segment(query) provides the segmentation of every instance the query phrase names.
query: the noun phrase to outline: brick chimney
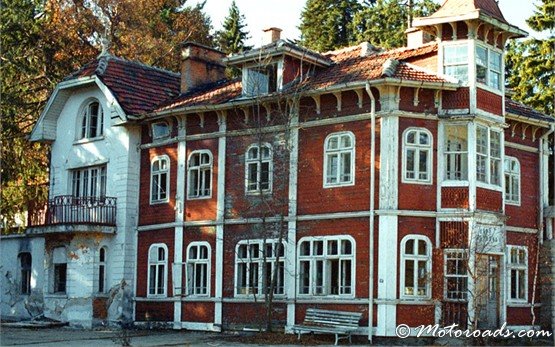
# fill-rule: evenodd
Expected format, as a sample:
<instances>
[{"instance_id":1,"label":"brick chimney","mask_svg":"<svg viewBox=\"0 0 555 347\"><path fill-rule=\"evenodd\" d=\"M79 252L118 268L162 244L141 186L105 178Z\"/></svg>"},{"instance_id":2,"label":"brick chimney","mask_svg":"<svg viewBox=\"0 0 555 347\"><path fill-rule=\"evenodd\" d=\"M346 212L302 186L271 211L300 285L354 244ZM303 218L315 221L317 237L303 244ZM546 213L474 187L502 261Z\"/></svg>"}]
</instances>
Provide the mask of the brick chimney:
<instances>
[{"instance_id":1,"label":"brick chimney","mask_svg":"<svg viewBox=\"0 0 555 347\"><path fill-rule=\"evenodd\" d=\"M221 61L226 55L222 52L217 50L203 45L192 42L185 42L182 49L181 56L181 93L184 93L197 87L215 82L225 78L225 64Z\"/></svg>"},{"instance_id":2,"label":"brick chimney","mask_svg":"<svg viewBox=\"0 0 555 347\"><path fill-rule=\"evenodd\" d=\"M269 28L263 29L264 35L264 44L269 44L277 41L280 40L280 37L282 29L275 27L271 27Z\"/></svg>"},{"instance_id":3,"label":"brick chimney","mask_svg":"<svg viewBox=\"0 0 555 347\"><path fill-rule=\"evenodd\" d=\"M417 28L411 27L404 32L407 36L407 47L410 48L416 48L422 46L422 45L432 41L432 37L430 34L423 31Z\"/></svg>"}]
</instances>

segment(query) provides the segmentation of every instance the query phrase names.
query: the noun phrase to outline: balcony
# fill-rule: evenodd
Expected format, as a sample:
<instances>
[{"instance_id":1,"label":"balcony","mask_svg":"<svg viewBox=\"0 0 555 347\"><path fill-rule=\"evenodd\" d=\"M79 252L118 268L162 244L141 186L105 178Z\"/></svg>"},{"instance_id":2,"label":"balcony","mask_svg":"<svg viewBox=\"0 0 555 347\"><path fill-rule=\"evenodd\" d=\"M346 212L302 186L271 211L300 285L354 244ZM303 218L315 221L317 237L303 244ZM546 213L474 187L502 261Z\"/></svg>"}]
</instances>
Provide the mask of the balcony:
<instances>
[{"instance_id":1,"label":"balcony","mask_svg":"<svg viewBox=\"0 0 555 347\"><path fill-rule=\"evenodd\" d=\"M30 208L28 216L28 223L27 234L39 234L73 232L91 232L114 233L116 228L116 197L77 197L69 195L61 195L49 200L46 205Z\"/></svg>"}]
</instances>

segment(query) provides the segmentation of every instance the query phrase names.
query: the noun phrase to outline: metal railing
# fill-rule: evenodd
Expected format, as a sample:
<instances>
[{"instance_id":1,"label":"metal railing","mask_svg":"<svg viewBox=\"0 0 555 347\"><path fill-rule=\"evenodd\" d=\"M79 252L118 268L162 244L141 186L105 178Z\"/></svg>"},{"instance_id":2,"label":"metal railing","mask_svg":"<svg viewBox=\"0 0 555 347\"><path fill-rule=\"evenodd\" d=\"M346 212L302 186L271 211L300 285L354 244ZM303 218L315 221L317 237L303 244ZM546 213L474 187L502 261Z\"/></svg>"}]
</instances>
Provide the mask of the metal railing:
<instances>
[{"instance_id":1,"label":"metal railing","mask_svg":"<svg viewBox=\"0 0 555 347\"><path fill-rule=\"evenodd\" d=\"M69 195L62 196L57 196L49 200L45 208L35 210L34 213L29 215L29 226L51 225L62 224L86 224L116 226L116 197L77 197Z\"/></svg>"}]
</instances>

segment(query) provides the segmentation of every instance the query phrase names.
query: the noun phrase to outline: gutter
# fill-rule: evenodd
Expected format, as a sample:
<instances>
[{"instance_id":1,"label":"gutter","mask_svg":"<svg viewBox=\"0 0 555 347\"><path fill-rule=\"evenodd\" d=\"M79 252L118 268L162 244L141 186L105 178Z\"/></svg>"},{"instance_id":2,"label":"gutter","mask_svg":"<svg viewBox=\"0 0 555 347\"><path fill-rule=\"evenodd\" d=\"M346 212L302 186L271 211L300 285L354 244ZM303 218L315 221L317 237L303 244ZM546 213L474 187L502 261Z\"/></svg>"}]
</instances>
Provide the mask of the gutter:
<instances>
[{"instance_id":1,"label":"gutter","mask_svg":"<svg viewBox=\"0 0 555 347\"><path fill-rule=\"evenodd\" d=\"M375 127L376 120L375 103L376 105L375 98L371 90L370 83L367 81L365 88L371 100L371 142L370 165L370 203L369 232L369 312L369 319L368 317L369 325L369 334L368 338L371 344L372 342L373 328L373 313L374 265L374 238L375 200L374 193L375 195L375 138L376 134Z\"/></svg>"}]
</instances>

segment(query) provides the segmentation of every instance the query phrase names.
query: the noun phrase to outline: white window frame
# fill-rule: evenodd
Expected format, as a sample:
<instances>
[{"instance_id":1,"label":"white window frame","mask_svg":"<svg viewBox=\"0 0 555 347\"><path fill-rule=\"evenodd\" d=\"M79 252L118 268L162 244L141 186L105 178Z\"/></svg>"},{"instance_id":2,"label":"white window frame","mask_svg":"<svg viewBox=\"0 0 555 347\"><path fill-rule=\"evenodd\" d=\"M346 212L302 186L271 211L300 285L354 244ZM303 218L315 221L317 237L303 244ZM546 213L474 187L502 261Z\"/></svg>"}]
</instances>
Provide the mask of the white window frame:
<instances>
[{"instance_id":1,"label":"white window frame","mask_svg":"<svg viewBox=\"0 0 555 347\"><path fill-rule=\"evenodd\" d=\"M275 254L278 241L277 239L250 239L248 240L242 240L238 242L235 248L235 265L234 288L234 293L235 297L256 297L265 295L263 291L264 287L264 279L266 279L267 271L263 265L271 265L271 277L276 269L276 258ZM286 242L282 240L282 253L279 257L279 264L283 275L278 277L278 282L275 287L274 297L280 298L285 296L285 291L286 287L285 283L286 279L285 268ZM241 264L246 264L245 275L247 281L253 284L252 286L248 283L246 287L241 287L239 281L239 273ZM252 268L253 263L257 268L257 275L256 283L250 281ZM262 253L270 243L272 248L271 256L266 256L266 263L264 263L264 257ZM240 246L246 246L246 258L240 257ZM251 254L253 246L257 246L259 254L258 256ZM281 277L281 284L279 281Z\"/></svg>"},{"instance_id":2,"label":"white window frame","mask_svg":"<svg viewBox=\"0 0 555 347\"><path fill-rule=\"evenodd\" d=\"M103 109L99 101L95 99L93 99L85 102L82 107L80 113L80 126L78 130L78 140L84 140L102 138L103 134L104 122L104 114ZM92 131L91 126L91 122L93 115L91 110L93 104L97 104L98 108L96 116L96 129L93 135Z\"/></svg>"},{"instance_id":3,"label":"white window frame","mask_svg":"<svg viewBox=\"0 0 555 347\"><path fill-rule=\"evenodd\" d=\"M469 168L468 162L469 154L469 133L468 124L464 123L447 123L443 125L443 153L442 157L443 163L443 172L441 173L444 181L450 184L462 182L468 182ZM449 135L447 130L451 127L464 128L466 133L464 148L458 149L450 149L448 146ZM461 168L460 167L461 174L461 178L451 178L454 174L449 166L449 161L460 162Z\"/></svg>"},{"instance_id":4,"label":"white window frame","mask_svg":"<svg viewBox=\"0 0 555 347\"><path fill-rule=\"evenodd\" d=\"M254 195L262 193L272 193L273 177L273 150L272 146L268 143L261 143L259 144L254 144L250 145L245 153L245 188L246 194L250 195ZM261 182L262 164L268 163L268 189L260 189ZM249 189L249 166L254 165L256 166L256 174L257 178L256 185L255 189ZM269 152L269 158L260 158L262 148L267 148ZM249 158L249 152L257 147L257 157L253 158Z\"/></svg>"},{"instance_id":5,"label":"white window frame","mask_svg":"<svg viewBox=\"0 0 555 347\"><path fill-rule=\"evenodd\" d=\"M212 198L213 182L213 157L211 151L202 149L204 150L196 150L190 153L187 163L187 200L208 199ZM192 185L192 172L195 171L198 176L198 181L197 194L191 194L194 193ZM204 192L206 189L206 183L204 175L205 171L209 171L209 182L210 186L207 194L202 194L199 192ZM192 166L192 161L193 157L199 155L199 164L195 166ZM203 155L208 155L209 161L208 163L202 163L201 160Z\"/></svg>"},{"instance_id":6,"label":"white window frame","mask_svg":"<svg viewBox=\"0 0 555 347\"><path fill-rule=\"evenodd\" d=\"M108 250L106 246L100 247L98 252L97 277L98 282L97 285L97 292L102 294L107 293L107 274L108 254ZM101 257L103 251L104 253L104 261ZM104 285L101 287L101 283Z\"/></svg>"},{"instance_id":7,"label":"white window frame","mask_svg":"<svg viewBox=\"0 0 555 347\"><path fill-rule=\"evenodd\" d=\"M503 63L503 54L501 50L492 48L493 47L477 43L475 48L476 62L476 82L493 90L499 92L502 90L504 84ZM485 65L480 64L485 70L485 77L483 81L478 81L478 48L485 50L486 58ZM499 54L499 70L495 70L493 66L493 58L494 54ZM499 74L499 85L496 86L492 84L492 74Z\"/></svg>"},{"instance_id":8,"label":"white window frame","mask_svg":"<svg viewBox=\"0 0 555 347\"><path fill-rule=\"evenodd\" d=\"M519 160L517 158L510 156L504 156L504 168L505 190L504 195L505 199L505 203L510 205L521 206L521 168ZM513 193L513 189L516 182L517 187L516 198ZM512 168L514 163L516 163L516 168L514 171Z\"/></svg>"},{"instance_id":9,"label":"white window frame","mask_svg":"<svg viewBox=\"0 0 555 347\"><path fill-rule=\"evenodd\" d=\"M106 197L107 175L107 167L105 164L100 166L94 166L74 169L70 170L71 176L71 188L72 196L77 197Z\"/></svg>"},{"instance_id":10,"label":"white window frame","mask_svg":"<svg viewBox=\"0 0 555 347\"><path fill-rule=\"evenodd\" d=\"M430 131L424 128L410 127L405 130L403 134L402 168L402 183L421 184L432 184L433 180L433 175L432 171L433 165L433 137ZM418 176L422 173L419 169L420 165L420 152L427 151L426 161L427 159L426 170L427 179L422 179ZM408 170L407 172L408 162L407 164L409 150L413 150L415 154L414 157L414 173L415 177L413 178L408 177ZM420 133L425 133L428 137L428 144L419 144ZM416 143L408 143L408 137L411 132L415 132L415 137Z\"/></svg>"},{"instance_id":11,"label":"white window frame","mask_svg":"<svg viewBox=\"0 0 555 347\"><path fill-rule=\"evenodd\" d=\"M448 44L443 45L442 54L442 60L441 62L442 66L442 70L445 75L453 77L462 80L463 85L467 85L470 79L469 72L470 72L469 65L470 60L469 51L469 47L471 46L468 41L462 43ZM466 60L458 60L454 62L446 62L447 55L446 52L447 49L452 49L454 48L456 49L460 48L464 48L466 52L467 56L466 55ZM466 67L466 75L464 80L459 78L463 76L457 76L447 73L447 68L452 67L462 67Z\"/></svg>"},{"instance_id":12,"label":"white window frame","mask_svg":"<svg viewBox=\"0 0 555 347\"><path fill-rule=\"evenodd\" d=\"M196 297L210 297L211 281L211 247L209 243L204 241L196 241L190 243L187 248L187 253L185 273L185 292L187 296ZM200 293L196 284L197 265L205 266L206 270L204 274L200 274L206 285L206 289L205 293ZM206 247L207 254L207 258L199 258L199 247ZM193 248L197 248L197 258L192 259L191 252ZM188 277L192 275L192 279Z\"/></svg>"},{"instance_id":13,"label":"white window frame","mask_svg":"<svg viewBox=\"0 0 555 347\"><path fill-rule=\"evenodd\" d=\"M355 239L348 235L335 235L331 236L309 237L304 237L299 240L297 244L297 259L298 277L297 294L301 297L309 297L348 298L354 298L356 291L356 243ZM338 294L330 294L331 289L328 280L331 275L331 267L328 262L331 260L339 260L338 281ZM351 261L351 284L345 283L341 284L342 281L340 273L341 265L345 261ZM308 278L309 282L308 293L303 293L303 282L302 263L309 262L309 269ZM346 241L351 243L351 254L341 254L341 241ZM330 242L337 242L337 254L330 254L328 247ZM301 245L305 242L309 242L309 255L302 255ZM317 254L316 248L315 243L322 245L321 254ZM340 293L342 288L350 287L350 293ZM318 274L318 262L322 263L321 267L322 273L320 277ZM319 286L317 282L321 282L321 286ZM319 293L318 287L321 288Z\"/></svg>"},{"instance_id":14,"label":"white window frame","mask_svg":"<svg viewBox=\"0 0 555 347\"><path fill-rule=\"evenodd\" d=\"M349 131L343 131L341 132L335 132L328 135L324 142L323 155L324 153L323 182L324 188L329 188L347 186L351 186L355 184L355 172L356 150L356 139L354 134ZM345 166L342 159L343 154L346 154L349 153L351 157L350 162L350 180L341 182L341 174L342 170ZM333 156L337 156L337 170L335 176L337 182L328 182L328 166L330 162L329 158ZM340 148L341 139L344 136L349 136L351 143L351 147ZM337 149L328 149L329 142L336 137L338 145Z\"/></svg>"},{"instance_id":15,"label":"white window frame","mask_svg":"<svg viewBox=\"0 0 555 347\"><path fill-rule=\"evenodd\" d=\"M151 130L153 141L165 139L170 137L171 131L170 124L166 121L159 121L151 123ZM165 125L167 131L161 134L157 134L156 128L161 125Z\"/></svg>"},{"instance_id":16,"label":"white window frame","mask_svg":"<svg viewBox=\"0 0 555 347\"><path fill-rule=\"evenodd\" d=\"M411 234L404 237L401 242L400 255L400 259L401 263L400 268L400 298L404 299L421 300L431 298L431 285L432 263L432 244L429 238L423 235ZM413 293L417 293L415 294L406 294L405 289L405 281L406 261L410 261L413 262ZM426 273L425 275L426 279L425 294L421 295L417 294L419 276L417 263L422 261L426 262ZM410 240L414 240L413 248L416 249L416 253L408 254L405 253L406 243ZM422 241L426 243L426 247L427 255L422 255L418 254L418 242Z\"/></svg>"},{"instance_id":17,"label":"white window frame","mask_svg":"<svg viewBox=\"0 0 555 347\"><path fill-rule=\"evenodd\" d=\"M68 283L69 265L67 257L67 248L63 246L59 246L52 249L52 274L51 278L52 282L51 291L52 294L61 295L67 295L68 291ZM58 280L56 275L56 269L57 265L65 265L65 276L64 291L57 291L57 282Z\"/></svg>"},{"instance_id":18,"label":"white window frame","mask_svg":"<svg viewBox=\"0 0 555 347\"><path fill-rule=\"evenodd\" d=\"M464 249L444 249L444 300L448 301L463 302L467 302L469 296L468 293L468 284L469 280L468 267L468 262L469 258L468 251ZM453 293L462 293L461 298L450 298L449 296L450 290L449 292L447 283L449 278L461 279L462 280L466 279L466 291L458 290ZM456 262L466 261L466 266L464 267L466 274L450 274L446 271L448 271L447 260L452 259L458 261Z\"/></svg>"},{"instance_id":19,"label":"white window frame","mask_svg":"<svg viewBox=\"0 0 555 347\"><path fill-rule=\"evenodd\" d=\"M257 97L281 91L282 87L283 71L283 59L277 59L261 64L250 64L243 67L242 73L243 97ZM255 73L260 74L255 70L266 69L270 67L275 68L275 82L276 84L274 88L276 90L270 92L270 85L271 79L267 78L267 84L263 85L254 85L258 80L255 79Z\"/></svg>"},{"instance_id":20,"label":"white window frame","mask_svg":"<svg viewBox=\"0 0 555 347\"><path fill-rule=\"evenodd\" d=\"M476 181L478 186L495 187L495 189L500 189L502 185L502 179L504 179L502 172L503 157L502 150L502 132L480 124L476 124L475 136L476 140ZM496 133L499 137L498 149L497 147L498 156L497 157L493 155L494 146L492 140L492 133ZM485 181L479 177L479 159L484 160L485 166L485 178L484 176ZM479 141L480 143L479 134L478 136L480 130L485 132L486 137L484 149L481 152ZM492 167L496 163L497 170L497 183L493 181L495 177Z\"/></svg>"},{"instance_id":21,"label":"white window frame","mask_svg":"<svg viewBox=\"0 0 555 347\"><path fill-rule=\"evenodd\" d=\"M168 293L168 260L169 254L167 245L163 243L155 243L150 245L148 252L147 258L147 298L163 298L167 297ZM151 259L151 252L153 248L162 248L164 251L164 260L160 261L159 259ZM156 266L155 282L154 293L151 294L150 288L151 270L151 266ZM163 266L164 275L163 276L163 285L162 292L157 292L159 285L158 281L159 281L158 271L160 266ZM157 258L159 254L157 250L156 254Z\"/></svg>"},{"instance_id":22,"label":"white window frame","mask_svg":"<svg viewBox=\"0 0 555 347\"><path fill-rule=\"evenodd\" d=\"M155 156L151 161L150 172L150 188L149 192L150 204L156 204L165 203L169 202L170 190L170 167L171 163L168 155ZM162 190L162 188L159 184L154 197L153 192L154 177L158 175L158 182L161 182L161 178L164 174L166 175L165 190L166 195L164 199L160 198ZM166 160L166 169L158 169L158 171L154 171L154 164L159 161L160 162L158 166L160 168L162 167L161 162Z\"/></svg>"},{"instance_id":23,"label":"white window frame","mask_svg":"<svg viewBox=\"0 0 555 347\"><path fill-rule=\"evenodd\" d=\"M528 249L526 246L508 245L507 248L507 297L509 302L520 303L528 303L528 267L529 263L528 254ZM520 272L523 271L524 273L524 292L518 294L523 294L524 299L519 298L517 293L517 298L513 298L511 290L512 288L512 272L513 270L517 271L517 275L520 280ZM518 256L518 252L524 252L524 263L517 262L516 264L512 260L512 252L513 250L517 251L517 258ZM518 289L518 285L516 288Z\"/></svg>"}]
</instances>

